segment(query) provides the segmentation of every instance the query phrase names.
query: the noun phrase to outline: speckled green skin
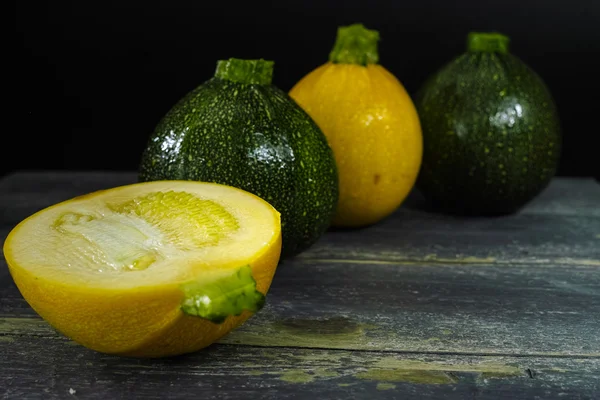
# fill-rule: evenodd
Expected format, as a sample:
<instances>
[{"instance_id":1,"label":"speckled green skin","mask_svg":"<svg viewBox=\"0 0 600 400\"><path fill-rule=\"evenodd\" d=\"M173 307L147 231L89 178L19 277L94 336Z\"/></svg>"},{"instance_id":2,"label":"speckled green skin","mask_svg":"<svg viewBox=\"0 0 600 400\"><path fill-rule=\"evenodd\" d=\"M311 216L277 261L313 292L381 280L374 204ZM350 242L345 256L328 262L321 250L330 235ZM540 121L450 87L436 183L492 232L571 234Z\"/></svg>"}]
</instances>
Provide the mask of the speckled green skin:
<instances>
[{"instance_id":1,"label":"speckled green skin","mask_svg":"<svg viewBox=\"0 0 600 400\"><path fill-rule=\"evenodd\" d=\"M424 153L421 170L416 185L422 194L444 211L473 214L506 214L516 212L544 189L556 172L560 156L561 146L560 126L553 100L545 85L535 72L514 55L489 52L467 52L449 63L428 80L415 96L415 101L421 120L424 138Z\"/></svg>"},{"instance_id":2,"label":"speckled green skin","mask_svg":"<svg viewBox=\"0 0 600 400\"><path fill-rule=\"evenodd\" d=\"M287 94L271 84L245 84L214 77L188 94L175 105L159 123L150 139L141 161L139 179L143 181L170 179L194 180L220 183L240 188L255 194L267 201L281 213L283 242L282 258L293 256L310 247L328 228L337 204L338 192L337 168L330 148L323 133L313 121Z\"/></svg>"}]
</instances>

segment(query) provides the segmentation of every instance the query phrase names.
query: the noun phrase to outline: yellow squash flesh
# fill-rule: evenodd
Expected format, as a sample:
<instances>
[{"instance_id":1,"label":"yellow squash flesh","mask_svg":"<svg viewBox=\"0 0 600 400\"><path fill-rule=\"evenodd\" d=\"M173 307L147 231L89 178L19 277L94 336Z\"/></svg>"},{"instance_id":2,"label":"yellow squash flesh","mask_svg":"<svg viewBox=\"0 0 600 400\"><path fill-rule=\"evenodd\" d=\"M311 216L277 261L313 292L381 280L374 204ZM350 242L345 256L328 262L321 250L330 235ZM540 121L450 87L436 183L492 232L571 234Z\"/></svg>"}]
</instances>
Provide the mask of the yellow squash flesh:
<instances>
[{"instance_id":1,"label":"yellow squash flesh","mask_svg":"<svg viewBox=\"0 0 600 400\"><path fill-rule=\"evenodd\" d=\"M4 244L4 253L11 274L22 295L35 311L55 328L78 343L100 352L137 357L163 357L196 351L213 343L249 318L253 314L247 310L238 316L230 316L221 324L183 313L181 307L184 298L183 285L191 281L211 281L244 265L250 265L257 291L266 294L271 284L280 256L281 238L279 213L263 200L249 193L222 185L194 182L164 181L131 185L97 192L54 205L29 217L12 230ZM105 262L100 270L97 262L73 254L84 254L83 246L70 245L80 237L62 238L65 216L84 213L96 216L99 220L111 218L111 208L118 210L117 217L132 229L140 228L148 219L150 227L169 231L156 241L157 261L140 269L107 269ZM147 210L138 202L158 194L179 192L183 205L174 207L171 199L162 210ZM222 228L224 217L202 211L205 203L211 207L220 207L235 218L239 226ZM196 208L184 208L190 194L208 199L195 201ZM101 237L100 233L89 228L84 237ZM121 233L109 230L109 242ZM216 229L221 229L219 241L214 240ZM207 236L212 242L193 241ZM119 213L128 213L128 220ZM125 235L119 242L129 239Z\"/></svg>"}]
</instances>

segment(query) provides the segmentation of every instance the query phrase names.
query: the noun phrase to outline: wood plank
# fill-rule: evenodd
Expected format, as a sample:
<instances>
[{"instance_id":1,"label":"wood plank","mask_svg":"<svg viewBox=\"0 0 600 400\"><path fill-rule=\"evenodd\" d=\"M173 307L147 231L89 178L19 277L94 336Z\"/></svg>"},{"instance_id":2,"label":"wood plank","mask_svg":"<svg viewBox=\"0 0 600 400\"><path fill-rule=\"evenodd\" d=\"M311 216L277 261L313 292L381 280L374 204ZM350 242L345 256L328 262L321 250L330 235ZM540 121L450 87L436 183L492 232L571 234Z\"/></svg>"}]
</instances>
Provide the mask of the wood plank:
<instances>
[{"instance_id":1,"label":"wood plank","mask_svg":"<svg viewBox=\"0 0 600 400\"><path fill-rule=\"evenodd\" d=\"M62 192L66 197L61 197L61 200L93 191L136 182L138 174L134 171L18 171L5 176L0 179L0 191L3 195L10 194L30 194L30 200L49 194L53 196ZM597 205L600 200L600 185L592 178L576 178L556 177L544 191L526 207L519 214L544 214L561 215L600 216L600 210ZM422 196L415 190L401 208L421 210L425 207Z\"/></svg>"},{"instance_id":2,"label":"wood plank","mask_svg":"<svg viewBox=\"0 0 600 400\"><path fill-rule=\"evenodd\" d=\"M600 266L600 185L590 179L572 179L556 178L543 194L519 214L498 218L466 218L444 215L423 209L417 192L391 216L380 223L365 229L351 230L331 230L310 249L298 257L313 260L408 262L421 262L438 264L480 262L504 264L539 264ZM35 212L54 203L93 191L134 182L135 174L130 172L86 173L53 172L49 173L17 173L0 180L0 233L4 234L18 222Z\"/></svg>"},{"instance_id":3,"label":"wood plank","mask_svg":"<svg viewBox=\"0 0 600 400\"><path fill-rule=\"evenodd\" d=\"M545 192L517 214L499 217L466 217L446 215L429 210L418 193L414 193L394 214L377 224L363 229L332 229L311 248L297 257L307 260L341 262L354 262L375 261L391 263L451 264L488 263L507 265L579 266L600 267L600 185L590 179L572 179L556 178Z\"/></svg>"},{"instance_id":4,"label":"wood plank","mask_svg":"<svg viewBox=\"0 0 600 400\"><path fill-rule=\"evenodd\" d=\"M478 263L547 265L566 265L600 267L600 218L593 217L537 215L519 215L496 219L462 219L436 214L408 213L400 211L379 224L363 230L344 230L330 231L310 249L297 257L309 260L380 261L395 263L455 264Z\"/></svg>"},{"instance_id":5,"label":"wood plank","mask_svg":"<svg viewBox=\"0 0 600 400\"><path fill-rule=\"evenodd\" d=\"M428 353L532 355L542 356L559 355L600 356L600 269L581 266L564 268L551 265L516 265L502 266L491 264L421 265L402 264L313 262L301 259L285 261L279 266L264 309L241 328L222 339L221 343L274 347L293 347ZM29 320L36 315L23 300L14 285L7 280L4 288L0 289L0 334L29 335L52 338L58 335L41 320Z\"/></svg>"},{"instance_id":6,"label":"wood plank","mask_svg":"<svg viewBox=\"0 0 600 400\"><path fill-rule=\"evenodd\" d=\"M600 200L600 187L596 181L592 178L566 177L555 177L548 187L538 196L531 201L528 205L519 212L520 215L535 215L544 214L573 216L577 215L582 216L600 216L600 211L597 205ZM422 196L415 191L411 196L409 200L405 203L405 207L418 210L427 209L427 207Z\"/></svg>"},{"instance_id":7,"label":"wood plank","mask_svg":"<svg viewBox=\"0 0 600 400\"><path fill-rule=\"evenodd\" d=\"M600 202L600 185L592 178L556 177L545 191L532 201L523 211L523 213L530 214L574 215L589 216L600 217L600 209L598 205Z\"/></svg>"},{"instance_id":8,"label":"wood plank","mask_svg":"<svg viewBox=\"0 0 600 400\"><path fill-rule=\"evenodd\" d=\"M594 399L600 391L600 360L596 358L502 357L397 354L287 348L267 348L215 345L195 354L160 360L141 360L122 358L96 353L62 339L9 336L0 337L0 393L4 399L40 398L47 399L79 398L94 399L149 399L208 398L231 399L248 398L275 399L399 399L408 398L431 399L513 399L517 398L566 399Z\"/></svg>"},{"instance_id":9,"label":"wood plank","mask_svg":"<svg viewBox=\"0 0 600 400\"><path fill-rule=\"evenodd\" d=\"M0 350L9 357L0 357L0 392L5 388L4 398L63 398L71 394L88 398L173 398L197 395L232 398L260 393L262 398L315 398L315 392L327 398L513 398L522 397L590 399L598 392L600 345L600 268L600 221L597 204L598 185L590 186L586 180L557 180L531 206L514 216L499 218L455 218L426 211L416 194L388 220L364 230L331 230L309 251L280 265L264 310L205 352L172 360L148 361L119 359L85 350L54 331L34 313L18 293L4 263L0 261ZM80 194L135 181L134 173L28 173L11 175L0 181L0 237L4 238L13 225L39 209Z\"/></svg>"},{"instance_id":10,"label":"wood plank","mask_svg":"<svg viewBox=\"0 0 600 400\"><path fill-rule=\"evenodd\" d=\"M57 171L55 172L17 172L6 176L0 179L0 225L14 226L23 219L44 208L62 201L84 194L113 187L136 182L136 174L129 172L77 172Z\"/></svg>"},{"instance_id":11,"label":"wood plank","mask_svg":"<svg viewBox=\"0 0 600 400\"><path fill-rule=\"evenodd\" d=\"M46 194L54 194L61 192L73 196L93 191L136 182L136 172L130 171L22 171L9 174L0 179L0 193L7 194L29 194L36 198ZM600 194L600 188L595 180L591 178L572 178L556 177L545 191L528 205L521 213L530 214L577 215L589 215L600 216L600 211L597 206L597 201ZM422 197L415 191L405 203L405 208L412 209L420 209L424 206Z\"/></svg>"}]
</instances>

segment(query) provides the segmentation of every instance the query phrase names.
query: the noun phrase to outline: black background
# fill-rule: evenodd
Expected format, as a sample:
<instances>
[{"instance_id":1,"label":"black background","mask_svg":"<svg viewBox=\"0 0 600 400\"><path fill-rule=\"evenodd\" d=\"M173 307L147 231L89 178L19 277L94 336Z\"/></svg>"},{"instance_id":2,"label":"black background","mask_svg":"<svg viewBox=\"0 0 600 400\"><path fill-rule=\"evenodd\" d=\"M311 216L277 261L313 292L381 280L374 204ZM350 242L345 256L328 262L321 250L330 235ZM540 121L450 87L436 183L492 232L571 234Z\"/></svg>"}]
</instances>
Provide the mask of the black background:
<instances>
[{"instance_id":1,"label":"black background","mask_svg":"<svg viewBox=\"0 0 600 400\"><path fill-rule=\"evenodd\" d=\"M5 146L3 172L19 169L59 169L136 170L144 146L156 123L179 98L212 76L217 60L231 57L271 59L275 61L274 84L287 91L304 75L325 61L332 46L338 26L359 22L381 32L380 62L400 79L412 96L427 76L464 50L465 37L470 30L503 32L511 37L511 51L532 67L545 80L556 100L563 126L563 153L559 174L569 176L590 176L599 162L592 140L598 137L599 92L600 4L597 0L551 0L459 1L437 0L403 1L282 0L277 2L187 1L137 2L131 1L17 1L16 6L14 53L5 59L10 69L6 82L10 106L5 117L14 122L3 134Z\"/></svg>"}]
</instances>

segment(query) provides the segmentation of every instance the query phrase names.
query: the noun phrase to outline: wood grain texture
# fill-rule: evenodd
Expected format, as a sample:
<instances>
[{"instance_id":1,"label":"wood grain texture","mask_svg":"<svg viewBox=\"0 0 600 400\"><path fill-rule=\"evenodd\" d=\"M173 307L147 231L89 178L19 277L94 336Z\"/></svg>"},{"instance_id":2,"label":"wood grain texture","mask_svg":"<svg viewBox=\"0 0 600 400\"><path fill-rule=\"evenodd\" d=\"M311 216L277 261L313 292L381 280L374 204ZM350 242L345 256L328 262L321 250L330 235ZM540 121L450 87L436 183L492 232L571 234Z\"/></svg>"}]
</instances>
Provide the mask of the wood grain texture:
<instances>
[{"instance_id":1,"label":"wood grain texture","mask_svg":"<svg viewBox=\"0 0 600 400\"><path fill-rule=\"evenodd\" d=\"M504 264L538 264L600 266L600 186L592 179L574 179L556 178L544 192L518 214L499 218L467 218L444 215L427 210L417 191L394 214L380 223L364 229L330 231L310 249L298 257L313 260L344 260L398 262L456 263L485 262ZM91 173L74 173L64 172L42 173L27 172L9 175L0 182L0 226L4 234L20 221L33 213L57 202L94 191L135 182L137 176L131 172Z\"/></svg>"},{"instance_id":2,"label":"wood grain texture","mask_svg":"<svg viewBox=\"0 0 600 400\"><path fill-rule=\"evenodd\" d=\"M506 266L476 264L458 265L400 265L353 263L318 263L297 260L283 263L279 268L267 298L267 306L246 324L223 339L222 343L246 345L407 352L426 352L464 354L564 355L600 357L600 268L574 267ZM1 290L0 334L34 335L42 337L55 337L56 333L41 320L31 321L12 317L26 318L36 316L11 283Z\"/></svg>"},{"instance_id":3,"label":"wood grain texture","mask_svg":"<svg viewBox=\"0 0 600 400\"><path fill-rule=\"evenodd\" d=\"M308 251L279 265L265 308L238 329L204 352L168 360L130 360L95 353L69 341L40 319L21 297L2 259L0 265L0 392L7 398L185 398L201 396L208 398L260 398L271 399L302 398L355 399L404 398L443 399L488 398L594 399L600 391L600 207L600 185L589 179L556 179L542 195L516 215L499 218L458 218L429 211L416 192L391 218L363 230L331 230ZM17 222L46 206L86 193L134 182L134 173L26 173L11 174L0 181L0 236L3 240Z\"/></svg>"},{"instance_id":4,"label":"wood grain texture","mask_svg":"<svg viewBox=\"0 0 600 400\"><path fill-rule=\"evenodd\" d=\"M131 399L138 398L161 399L207 398L230 399L250 398L257 399L445 399L593 399L600 390L600 359L526 357L499 357L396 354L286 348L268 348L215 345L202 352L182 357L160 360L134 360L99 354L73 345L62 339L20 337L0 340L0 352L5 356L0 359L0 391L4 399L62 399L66 398L105 399Z\"/></svg>"}]
</instances>

